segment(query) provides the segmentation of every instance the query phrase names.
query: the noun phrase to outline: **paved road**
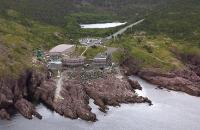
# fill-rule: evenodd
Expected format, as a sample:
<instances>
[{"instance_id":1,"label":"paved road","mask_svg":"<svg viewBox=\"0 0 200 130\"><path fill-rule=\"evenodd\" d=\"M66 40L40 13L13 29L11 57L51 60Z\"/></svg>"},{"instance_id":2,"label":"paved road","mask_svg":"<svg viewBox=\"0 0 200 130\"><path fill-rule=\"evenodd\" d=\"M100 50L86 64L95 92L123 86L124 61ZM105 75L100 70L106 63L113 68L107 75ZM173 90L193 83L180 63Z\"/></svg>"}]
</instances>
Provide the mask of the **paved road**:
<instances>
[{"instance_id":1,"label":"paved road","mask_svg":"<svg viewBox=\"0 0 200 130\"><path fill-rule=\"evenodd\" d=\"M105 38L107 40L109 40L113 38L113 37L117 37L117 36L122 34L128 29L143 22L145 19L141 19L143 20L140 20L134 23L123 28L117 32L113 34L112 35Z\"/></svg>"}]
</instances>

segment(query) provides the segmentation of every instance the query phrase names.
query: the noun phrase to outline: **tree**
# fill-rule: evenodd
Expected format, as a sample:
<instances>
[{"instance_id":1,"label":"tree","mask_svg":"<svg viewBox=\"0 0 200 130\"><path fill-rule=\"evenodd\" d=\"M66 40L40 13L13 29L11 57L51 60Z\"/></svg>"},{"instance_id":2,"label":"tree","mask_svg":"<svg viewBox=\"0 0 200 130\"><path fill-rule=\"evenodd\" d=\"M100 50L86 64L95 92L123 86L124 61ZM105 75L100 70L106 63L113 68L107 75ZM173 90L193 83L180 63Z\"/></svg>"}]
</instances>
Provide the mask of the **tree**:
<instances>
[{"instance_id":1,"label":"tree","mask_svg":"<svg viewBox=\"0 0 200 130\"><path fill-rule=\"evenodd\" d=\"M79 24L76 19L77 18L75 18L71 16L66 16L65 19L66 23L64 27L65 28L65 32L68 34L71 39L78 39L80 37L80 33L81 29Z\"/></svg>"}]
</instances>

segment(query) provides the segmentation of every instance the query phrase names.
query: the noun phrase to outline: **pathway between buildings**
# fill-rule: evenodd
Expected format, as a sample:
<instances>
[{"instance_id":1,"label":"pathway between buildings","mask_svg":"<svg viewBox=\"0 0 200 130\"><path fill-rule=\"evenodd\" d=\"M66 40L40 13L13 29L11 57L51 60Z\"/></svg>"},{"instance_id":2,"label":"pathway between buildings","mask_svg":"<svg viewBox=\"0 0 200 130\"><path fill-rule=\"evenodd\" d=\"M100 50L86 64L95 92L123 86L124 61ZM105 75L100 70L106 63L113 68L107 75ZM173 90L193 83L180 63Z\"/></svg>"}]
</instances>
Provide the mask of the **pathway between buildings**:
<instances>
[{"instance_id":1,"label":"pathway between buildings","mask_svg":"<svg viewBox=\"0 0 200 130\"><path fill-rule=\"evenodd\" d=\"M60 93L62 89L63 81L63 76L61 72L60 76L58 76L57 82L56 89L54 97L54 101L56 101L60 99L63 100L64 99L61 95ZM58 73L58 75L59 75L59 74Z\"/></svg>"}]
</instances>

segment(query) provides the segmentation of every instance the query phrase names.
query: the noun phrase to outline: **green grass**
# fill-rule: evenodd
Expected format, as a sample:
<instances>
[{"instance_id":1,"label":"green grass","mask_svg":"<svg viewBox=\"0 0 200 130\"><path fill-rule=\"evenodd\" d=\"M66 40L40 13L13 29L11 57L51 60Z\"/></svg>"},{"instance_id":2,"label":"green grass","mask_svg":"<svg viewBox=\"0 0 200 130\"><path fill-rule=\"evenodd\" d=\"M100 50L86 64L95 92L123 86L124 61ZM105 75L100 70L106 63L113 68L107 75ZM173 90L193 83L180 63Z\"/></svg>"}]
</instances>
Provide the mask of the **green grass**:
<instances>
[{"instance_id":1,"label":"green grass","mask_svg":"<svg viewBox=\"0 0 200 130\"><path fill-rule=\"evenodd\" d=\"M170 71L176 69L184 68L185 67L183 63L176 56L171 50L171 48L176 48L181 51L185 50L182 48L189 48L192 50L189 52L193 53L196 52L192 49L195 49L199 54L200 50L200 49L184 44L182 44L179 42L174 41L171 39L165 36L160 35L156 37L152 36L144 36L144 38L142 42L138 42L137 38L136 38L132 35L125 35L127 36L123 36L120 40L107 43L108 46L118 47L119 48L124 48L127 52L128 50L129 55L135 58L136 60L141 61L140 67L145 68L157 68L164 71ZM124 56L123 51L119 51L113 54L113 60L119 62L123 60L126 56ZM153 50L149 52L149 50L145 47L149 45L152 49Z\"/></svg>"},{"instance_id":2,"label":"green grass","mask_svg":"<svg viewBox=\"0 0 200 130\"><path fill-rule=\"evenodd\" d=\"M113 20L118 20L118 17L115 15L114 14L102 11L101 10L101 14L100 12L96 13L98 12L95 12L91 13L93 12L87 13L80 12L69 14L72 16L76 18L78 23L85 24L101 23L109 22L113 22Z\"/></svg>"},{"instance_id":3,"label":"green grass","mask_svg":"<svg viewBox=\"0 0 200 130\"><path fill-rule=\"evenodd\" d=\"M93 47L95 48L91 47L86 51L87 52L83 55L88 59L91 59L95 57L97 54L102 53L106 51L106 48L102 47Z\"/></svg>"},{"instance_id":4,"label":"green grass","mask_svg":"<svg viewBox=\"0 0 200 130\"><path fill-rule=\"evenodd\" d=\"M72 55L75 56L79 56L83 53L86 48L85 46L76 46L75 50Z\"/></svg>"},{"instance_id":5,"label":"green grass","mask_svg":"<svg viewBox=\"0 0 200 130\"><path fill-rule=\"evenodd\" d=\"M64 32L62 28L46 24L45 24L27 19L22 18L17 12L10 10L7 17L4 17L0 15L0 54L1 52L0 59L0 76L7 75L13 75L11 76L17 77L27 68L33 67L32 66L32 60L33 50L39 48L45 50L50 48L55 45L68 41L68 38L64 35L63 31Z\"/></svg>"},{"instance_id":6,"label":"green grass","mask_svg":"<svg viewBox=\"0 0 200 130\"><path fill-rule=\"evenodd\" d=\"M173 51L175 50L177 53L189 55L200 55L200 28L199 24L200 18L199 14L200 6L200 2L197 0L176 0L161 10L151 14L146 17L144 22L130 29L126 32L126 36L124 36L118 41L109 42L108 45L127 49L130 55L139 60L142 61L140 66L144 68L158 68L164 71L170 71L170 70L183 68L185 67L184 63L177 58ZM145 38L141 41L134 37L135 32L145 32Z\"/></svg>"},{"instance_id":7,"label":"green grass","mask_svg":"<svg viewBox=\"0 0 200 130\"><path fill-rule=\"evenodd\" d=\"M81 32L80 37L97 37L98 38L99 37L103 38L109 36L115 32L118 31L118 28L111 28L107 29L81 29Z\"/></svg>"},{"instance_id":8,"label":"green grass","mask_svg":"<svg viewBox=\"0 0 200 130\"><path fill-rule=\"evenodd\" d=\"M69 15L65 17L66 23L64 27L66 34L72 39L76 40L80 38L87 37L101 37L103 38L109 36L119 30L126 25L124 25L116 27L111 28L97 29L82 29L80 26L81 23L99 23L104 22L102 23L109 22L113 22L114 19L113 19L111 15L110 18L111 16L110 20L108 20L104 19L104 15L103 14L101 15L97 14L77 13L79 14L75 14ZM86 14L86 18L84 17ZM107 14L106 17L108 16ZM90 20L91 19L93 20Z\"/></svg>"},{"instance_id":9,"label":"green grass","mask_svg":"<svg viewBox=\"0 0 200 130\"><path fill-rule=\"evenodd\" d=\"M165 8L160 11L146 17L144 22L136 27L135 30L138 30L148 32L148 34L154 35L158 35L163 34L168 36L169 37L175 39L173 40L178 40L190 42L191 44L195 44L199 46L200 46L200 22L199 24L200 18L200 1L198 0L174 0L170 5L169 3L168 8Z\"/></svg>"}]
</instances>

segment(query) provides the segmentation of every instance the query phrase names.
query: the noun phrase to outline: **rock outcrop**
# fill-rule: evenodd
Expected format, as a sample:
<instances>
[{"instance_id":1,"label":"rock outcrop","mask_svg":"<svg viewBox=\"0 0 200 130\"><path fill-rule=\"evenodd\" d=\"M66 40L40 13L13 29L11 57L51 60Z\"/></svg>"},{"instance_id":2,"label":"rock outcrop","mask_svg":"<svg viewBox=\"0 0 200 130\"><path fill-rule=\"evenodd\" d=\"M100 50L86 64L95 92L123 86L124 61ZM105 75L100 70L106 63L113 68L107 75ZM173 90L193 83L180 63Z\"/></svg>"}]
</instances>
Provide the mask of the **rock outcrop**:
<instances>
[{"instance_id":1,"label":"rock outcrop","mask_svg":"<svg viewBox=\"0 0 200 130\"><path fill-rule=\"evenodd\" d=\"M123 63L121 66L123 67L125 71L128 76L133 75L137 75L142 78L146 80L151 83L158 85L158 87L163 88L165 88L176 91L181 91L189 94L195 96L200 96L200 56L198 55L192 54L194 55L187 54L183 54L173 50L172 52L177 56L177 58L185 63L185 68L171 71L172 72L164 72L158 69L154 68L149 69L140 67L137 66L140 66L140 62L131 57L127 58Z\"/></svg>"},{"instance_id":2,"label":"rock outcrop","mask_svg":"<svg viewBox=\"0 0 200 130\"><path fill-rule=\"evenodd\" d=\"M140 88L138 83L133 81L131 86L129 83L127 79L125 78L121 80L117 79L114 74L109 74L103 78L103 77L95 79L89 80L84 80L84 81L78 78L78 75L75 79L74 77L70 79L67 74L65 72L62 74L63 78L63 85L60 97L54 97L54 102L52 105L53 109L59 114L69 118L74 119L80 118L84 120L91 121L96 121L97 119L96 115L90 111L92 110L89 104L89 99L91 98L93 99L95 104L99 106L99 110L103 111L101 112L106 112L108 109L107 105L114 106L120 106L120 103L139 103L146 102L150 104L148 105L151 105L151 101L147 98L142 97L138 96L135 92L135 88Z\"/></svg>"},{"instance_id":3,"label":"rock outcrop","mask_svg":"<svg viewBox=\"0 0 200 130\"><path fill-rule=\"evenodd\" d=\"M32 114L40 119L42 118L40 114L35 111L35 108L33 104L29 101L27 100L31 100L34 99L34 95L35 91L37 88L43 81L45 77L45 74L39 73L35 71L30 70L26 70L19 78L8 77L10 76L0 78L0 117L3 119L8 119L10 118L10 114L14 112L13 111L17 110L24 116L29 119L32 119ZM9 109L9 113L8 111L5 111Z\"/></svg>"},{"instance_id":4,"label":"rock outcrop","mask_svg":"<svg viewBox=\"0 0 200 130\"><path fill-rule=\"evenodd\" d=\"M78 80L69 80L64 78L63 81L63 85L61 93L61 98L64 98L62 99L57 98L53 105L54 105L55 112L56 111L60 114L70 118L75 119L80 118L89 121L96 121L96 116L95 114L91 112L91 109L89 105L89 98L84 89L84 85Z\"/></svg>"},{"instance_id":5,"label":"rock outcrop","mask_svg":"<svg viewBox=\"0 0 200 130\"><path fill-rule=\"evenodd\" d=\"M187 70L181 70L169 73L164 74L158 71L159 72L147 70L141 70L138 74L139 76L148 81L152 83L157 85L162 88L162 87L165 88L176 91L180 91L185 92L191 95L198 96L200 96L200 80L199 76L197 76L194 72Z\"/></svg>"},{"instance_id":6,"label":"rock outcrop","mask_svg":"<svg viewBox=\"0 0 200 130\"><path fill-rule=\"evenodd\" d=\"M129 56L121 63L121 67L125 69L124 70L125 75L127 75L128 76L137 74L138 72L141 68L138 66L142 63L138 60L137 60L134 58L130 56Z\"/></svg>"},{"instance_id":7,"label":"rock outcrop","mask_svg":"<svg viewBox=\"0 0 200 130\"><path fill-rule=\"evenodd\" d=\"M5 119L9 120L10 118L10 114L4 109L0 109L0 119Z\"/></svg>"},{"instance_id":8,"label":"rock outcrop","mask_svg":"<svg viewBox=\"0 0 200 130\"><path fill-rule=\"evenodd\" d=\"M104 111L107 109L106 105L116 106L120 106L120 103L134 103L149 102L146 98L140 97L135 93L135 89L138 85L137 82L133 82L137 84L131 86L128 81L124 79L120 81L120 80L113 75L108 75L106 79L100 78L101 79L97 79L91 82L89 81L86 82L85 87L86 91L90 97L94 99L95 103L96 104L101 107L99 108ZM131 87L134 86L135 86L135 87Z\"/></svg>"},{"instance_id":9,"label":"rock outcrop","mask_svg":"<svg viewBox=\"0 0 200 130\"><path fill-rule=\"evenodd\" d=\"M36 111L34 105L25 99L22 98L22 99L17 100L15 104L14 105L17 110L25 117L29 119L33 119L32 118L33 115L39 118L40 119L42 119L42 116L37 112Z\"/></svg>"},{"instance_id":10,"label":"rock outcrop","mask_svg":"<svg viewBox=\"0 0 200 130\"><path fill-rule=\"evenodd\" d=\"M93 122L97 120L96 114L91 112L92 109L89 105L89 100L90 98L94 99L94 103L99 106L99 109L105 113L108 109L108 105L114 106L118 106L122 103L140 103L145 102L151 105L151 101L147 98L139 96L135 93L135 89L142 89L138 82L129 80L126 78L119 79L114 73L99 73L93 73L97 76L87 77L88 73L82 71L78 71L73 75L69 76L67 72L62 73L62 81L61 90L57 90L58 88L58 79L48 79L45 73L34 71L29 70L23 74L20 78L15 80L11 78L5 79L0 80L1 85L0 92L0 118L5 119L10 119L11 111L17 110L20 113L26 118L31 119L35 116L42 120L42 116L36 111L35 106L30 102L33 100L37 101L41 101L50 108L60 114L64 116L69 118L74 119L80 118L87 121L93 121ZM59 94L55 94L59 91ZM10 111L6 111L9 109Z\"/></svg>"}]
</instances>

